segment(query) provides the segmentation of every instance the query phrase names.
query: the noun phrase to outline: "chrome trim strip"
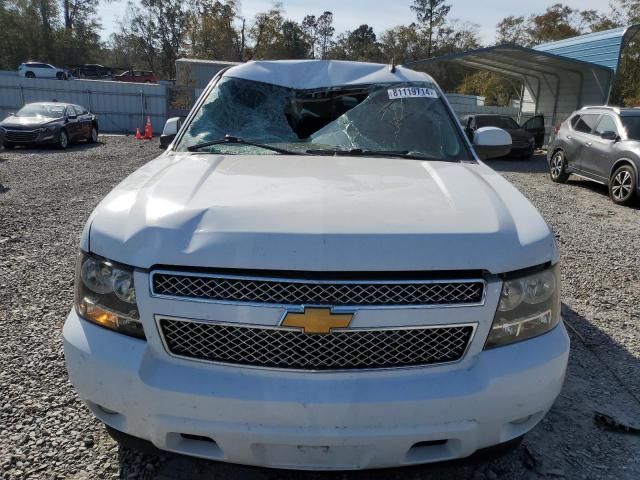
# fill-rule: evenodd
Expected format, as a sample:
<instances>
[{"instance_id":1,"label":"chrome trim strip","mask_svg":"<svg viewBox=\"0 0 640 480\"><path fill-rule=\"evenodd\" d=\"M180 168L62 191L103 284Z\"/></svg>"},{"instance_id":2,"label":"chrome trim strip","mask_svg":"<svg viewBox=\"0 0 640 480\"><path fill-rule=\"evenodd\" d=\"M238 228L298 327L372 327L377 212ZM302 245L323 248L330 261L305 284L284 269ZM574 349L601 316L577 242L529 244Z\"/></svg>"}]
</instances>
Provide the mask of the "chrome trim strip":
<instances>
[{"instance_id":1,"label":"chrome trim strip","mask_svg":"<svg viewBox=\"0 0 640 480\"><path fill-rule=\"evenodd\" d=\"M238 280L272 282L281 282L320 285L347 285L352 284L375 285L432 284L468 283L482 283L483 289L481 301L456 304L434 304L414 305L410 304L378 305L352 305L330 306L333 313L352 313L357 310L380 309L417 309L440 308L456 308L482 306L486 303L487 283L483 278L419 280L310 280L280 277L258 277L200 273L165 270L154 270L149 273L149 289L151 297L160 299L224 305L236 305L254 307L283 308L292 311L302 311L306 308L328 308L328 305L301 304L281 304L261 302L248 302L229 300L216 300L159 294L154 293L153 279L154 275L158 274Z\"/></svg>"},{"instance_id":2,"label":"chrome trim strip","mask_svg":"<svg viewBox=\"0 0 640 480\"><path fill-rule=\"evenodd\" d=\"M597 180L593 178L583 175L574 171L572 171L568 173L570 173L585 180L594 182L606 186L606 183L603 181Z\"/></svg>"},{"instance_id":3,"label":"chrome trim strip","mask_svg":"<svg viewBox=\"0 0 640 480\"><path fill-rule=\"evenodd\" d=\"M221 322L203 319L193 319L160 315L154 315L154 319L164 350L170 357L183 360L204 364L256 370L265 370L283 372L332 373L376 372L394 370L403 370L423 368L430 368L457 364L464 360L475 338L479 322L412 326L394 326L374 328L369 327L358 328L335 329L331 331L359 331L383 331L450 328L455 327L471 327L472 331L464 351L457 361L397 367L334 369L309 369L270 367L206 360L183 356L174 354L170 351L161 328L160 321L165 320L210 324L243 328L251 328L271 330L284 330L300 332L299 328L248 324L241 324L229 322Z\"/></svg>"}]
</instances>

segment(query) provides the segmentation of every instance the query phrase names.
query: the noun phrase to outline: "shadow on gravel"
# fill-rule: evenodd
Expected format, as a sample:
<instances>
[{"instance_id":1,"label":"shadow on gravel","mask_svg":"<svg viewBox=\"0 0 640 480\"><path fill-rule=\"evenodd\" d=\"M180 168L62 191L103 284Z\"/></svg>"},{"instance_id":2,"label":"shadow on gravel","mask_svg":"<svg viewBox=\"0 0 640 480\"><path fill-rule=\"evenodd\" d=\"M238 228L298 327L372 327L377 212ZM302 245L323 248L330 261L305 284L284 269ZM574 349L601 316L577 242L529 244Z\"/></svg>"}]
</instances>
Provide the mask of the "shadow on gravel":
<instances>
[{"instance_id":1,"label":"shadow on gravel","mask_svg":"<svg viewBox=\"0 0 640 480\"><path fill-rule=\"evenodd\" d=\"M572 186L585 189L595 193L601 194L606 200L610 201L612 206L615 205L609 198L609 190L607 186L591 181L577 177L571 176L567 182L566 185ZM627 208L636 209L636 210L640 209L640 199L636 198L635 202L630 205L626 206Z\"/></svg>"},{"instance_id":2,"label":"shadow on gravel","mask_svg":"<svg viewBox=\"0 0 640 480\"><path fill-rule=\"evenodd\" d=\"M499 172L528 173L546 173L548 169L545 152L542 152L535 155L529 159L507 158L485 160L484 162L493 169Z\"/></svg>"},{"instance_id":3,"label":"shadow on gravel","mask_svg":"<svg viewBox=\"0 0 640 480\"><path fill-rule=\"evenodd\" d=\"M54 145L24 146L16 147L12 149L5 149L3 153L6 154L41 154L68 153L72 153L77 151L81 152L101 147L105 144L100 141L93 143L71 143L65 151Z\"/></svg>"},{"instance_id":4,"label":"shadow on gravel","mask_svg":"<svg viewBox=\"0 0 640 480\"><path fill-rule=\"evenodd\" d=\"M0 194L2 194L7 193L10 189L9 187L5 187L1 182L0 184Z\"/></svg>"},{"instance_id":5,"label":"shadow on gravel","mask_svg":"<svg viewBox=\"0 0 640 480\"><path fill-rule=\"evenodd\" d=\"M123 447L119 447L120 479L132 478L162 480L214 480L221 479L264 480L421 480L445 478L449 480L475 479L572 478L596 478L608 471L616 478L636 478L634 451L640 451L640 437L598 424L594 421L596 412L603 413L625 424L639 425L640 387L629 385L627 378L640 378L640 361L610 337L564 303L561 311L572 342L572 349L567 376L563 390L547 417L527 435L522 445L502 455L464 459L440 463L381 470L334 472L309 472L278 470L229 464L193 458L159 451L154 448L143 453ZM621 364L625 371L618 371Z\"/></svg>"}]
</instances>

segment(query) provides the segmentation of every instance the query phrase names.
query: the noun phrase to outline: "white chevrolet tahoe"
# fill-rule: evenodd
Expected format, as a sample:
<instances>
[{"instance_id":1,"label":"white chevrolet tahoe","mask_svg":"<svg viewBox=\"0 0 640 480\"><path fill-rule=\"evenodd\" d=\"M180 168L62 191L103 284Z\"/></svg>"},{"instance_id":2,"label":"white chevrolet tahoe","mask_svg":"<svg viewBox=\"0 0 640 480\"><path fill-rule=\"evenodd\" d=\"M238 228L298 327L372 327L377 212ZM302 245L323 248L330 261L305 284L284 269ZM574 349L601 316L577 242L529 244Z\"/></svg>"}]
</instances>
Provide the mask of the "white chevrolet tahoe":
<instances>
[{"instance_id":1,"label":"white chevrolet tahoe","mask_svg":"<svg viewBox=\"0 0 640 480\"><path fill-rule=\"evenodd\" d=\"M72 384L94 415L123 443L148 442L163 450L221 461L291 469L358 469L408 465L459 458L496 446L514 445L544 417L562 388L570 344L560 316L559 256L554 236L540 214L516 189L477 158L509 151L510 136L495 128L479 129L470 144L439 87L428 75L401 67L335 61L258 61L232 67L215 76L165 152L124 180L96 207L83 232L77 271L75 305L64 326L65 357Z\"/></svg>"}]
</instances>

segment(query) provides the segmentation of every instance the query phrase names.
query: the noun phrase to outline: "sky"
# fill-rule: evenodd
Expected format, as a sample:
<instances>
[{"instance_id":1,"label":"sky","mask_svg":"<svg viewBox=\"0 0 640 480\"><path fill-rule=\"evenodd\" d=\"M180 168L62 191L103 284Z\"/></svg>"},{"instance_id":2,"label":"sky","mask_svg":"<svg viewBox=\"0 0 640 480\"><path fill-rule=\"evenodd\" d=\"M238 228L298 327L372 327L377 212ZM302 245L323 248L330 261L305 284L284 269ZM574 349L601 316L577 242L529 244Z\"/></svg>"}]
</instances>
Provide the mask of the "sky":
<instances>
[{"instance_id":1,"label":"sky","mask_svg":"<svg viewBox=\"0 0 640 480\"><path fill-rule=\"evenodd\" d=\"M412 0L387 0L383 1L359 0L325 0L321 2L308 0L282 0L287 18L299 21L307 14L319 15L326 10L332 11L334 15L334 25L337 33L352 30L363 24L371 25L378 35L388 28L402 24L409 24L416 19L410 8ZM448 0L451 8L449 19L457 19L462 22L471 22L479 25L481 39L485 44L495 39L495 25L503 18L509 15L517 16L543 12L547 7L559 1L571 7L583 9L599 9L608 10L608 1L603 0ZM105 40L111 33L119 29L119 20L123 18L126 10L127 0L114 0L110 2L101 2L99 9L99 17L103 26L102 36ZM258 12L268 10L275 2L262 0L241 0L242 15L249 20Z\"/></svg>"}]
</instances>

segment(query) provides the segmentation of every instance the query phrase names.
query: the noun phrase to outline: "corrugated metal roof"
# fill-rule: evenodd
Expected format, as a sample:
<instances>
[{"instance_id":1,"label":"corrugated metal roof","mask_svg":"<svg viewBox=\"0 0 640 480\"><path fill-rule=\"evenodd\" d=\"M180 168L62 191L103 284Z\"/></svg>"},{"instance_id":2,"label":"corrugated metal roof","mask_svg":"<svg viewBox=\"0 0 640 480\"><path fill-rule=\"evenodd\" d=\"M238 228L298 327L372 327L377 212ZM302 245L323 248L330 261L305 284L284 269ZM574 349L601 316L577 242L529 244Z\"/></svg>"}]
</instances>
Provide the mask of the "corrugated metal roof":
<instances>
[{"instance_id":1,"label":"corrugated metal roof","mask_svg":"<svg viewBox=\"0 0 640 480\"><path fill-rule=\"evenodd\" d=\"M546 44L538 45L534 49L607 67L616 71L619 65L620 54L626 43L640 31L640 25L633 25L584 35Z\"/></svg>"}]
</instances>

